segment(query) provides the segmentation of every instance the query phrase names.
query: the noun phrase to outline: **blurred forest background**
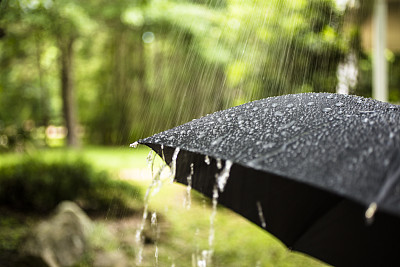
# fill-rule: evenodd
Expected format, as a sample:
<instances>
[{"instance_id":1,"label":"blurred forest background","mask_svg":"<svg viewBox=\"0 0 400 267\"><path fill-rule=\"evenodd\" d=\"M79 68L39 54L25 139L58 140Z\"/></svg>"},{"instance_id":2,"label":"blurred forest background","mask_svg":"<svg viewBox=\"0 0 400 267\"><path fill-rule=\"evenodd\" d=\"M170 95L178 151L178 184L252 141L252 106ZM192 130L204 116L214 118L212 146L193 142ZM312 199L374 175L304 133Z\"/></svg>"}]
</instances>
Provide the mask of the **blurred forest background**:
<instances>
[{"instance_id":1,"label":"blurred forest background","mask_svg":"<svg viewBox=\"0 0 400 267\"><path fill-rule=\"evenodd\" d=\"M161 226L157 228L149 216L145 232L144 260L142 265L134 265L140 249L136 241L136 231L142 219L143 199L151 176L148 172L143 180L141 173L146 166L145 158L149 150L141 147L134 152L126 148L135 141L216 111L257 99L289 93L314 92L344 92L371 97L372 85L372 53L363 40L373 9L372 0L152 0L0 0L0 266L16 266L21 257L21 246L31 230L49 215L60 202L71 199L93 219L94 229L84 243L90 244L75 261L75 266L125 266L120 262L128 262L127 266L204 266L204 249L212 249L214 266L325 266L320 262L291 252L264 231L225 209L219 208L215 225L209 225L212 212L210 201L193 192L191 209L181 208L187 199L187 188L169 188L149 204L149 213ZM389 82L389 101L398 103L400 99L400 47L393 51L389 46L386 52ZM390 13L397 9L394 18L400 18L400 1L388 0ZM215 247L208 248L209 233L215 227ZM114 257L117 252L117 264L101 265L105 258ZM74 246L52 246L61 248L61 254ZM62 227L51 232L70 233Z\"/></svg>"},{"instance_id":2,"label":"blurred forest background","mask_svg":"<svg viewBox=\"0 0 400 267\"><path fill-rule=\"evenodd\" d=\"M35 147L89 144L104 145L127 145L134 141L215 111L264 97L301 92L335 92L338 84L338 66L347 60L349 55L356 55L358 74L350 85L350 93L371 96L371 57L369 51L363 51L360 42L360 25L371 12L371 1L341 7L331 0L278 0L256 1L218 0L117 0L113 1L93 0L84 1L26 0L2 0L0 12L0 151L21 151ZM399 101L400 69L398 55L388 50L391 101Z\"/></svg>"}]
</instances>

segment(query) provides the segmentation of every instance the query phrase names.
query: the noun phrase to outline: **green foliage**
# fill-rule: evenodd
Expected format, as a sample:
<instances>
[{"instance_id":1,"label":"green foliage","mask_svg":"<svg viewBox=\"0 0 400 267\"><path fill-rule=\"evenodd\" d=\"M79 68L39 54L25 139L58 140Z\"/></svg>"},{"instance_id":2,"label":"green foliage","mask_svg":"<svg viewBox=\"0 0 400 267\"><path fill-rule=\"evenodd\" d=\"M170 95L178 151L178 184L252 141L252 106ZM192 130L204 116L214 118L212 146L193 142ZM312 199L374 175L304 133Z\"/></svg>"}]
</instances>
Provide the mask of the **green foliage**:
<instances>
[{"instance_id":1,"label":"green foliage","mask_svg":"<svg viewBox=\"0 0 400 267\"><path fill-rule=\"evenodd\" d=\"M0 166L0 205L13 209L32 212L48 212L57 206L57 204L64 200L70 200L78 202L85 210L105 213L111 208L115 211L122 210L125 212L117 215L123 215L137 207L140 193L139 189L126 182L112 179L105 172L99 173L94 171L90 165L81 160L46 161L35 158L28 158L20 161Z\"/></svg>"},{"instance_id":2,"label":"green foliage","mask_svg":"<svg viewBox=\"0 0 400 267\"><path fill-rule=\"evenodd\" d=\"M248 1L226 0L211 1L195 0L91 1L12 0L1 4L0 30L5 33L0 39L0 67L5 71L0 73L0 125L17 127L30 120L34 121L36 126L64 125L60 92L59 59L62 45L68 40L74 40L74 63L79 119L87 143L112 145L124 144L215 111L258 98L281 94L308 91L333 91L336 85L336 67L349 48L340 31L343 14L336 9L333 0L280 0Z\"/></svg>"}]
</instances>

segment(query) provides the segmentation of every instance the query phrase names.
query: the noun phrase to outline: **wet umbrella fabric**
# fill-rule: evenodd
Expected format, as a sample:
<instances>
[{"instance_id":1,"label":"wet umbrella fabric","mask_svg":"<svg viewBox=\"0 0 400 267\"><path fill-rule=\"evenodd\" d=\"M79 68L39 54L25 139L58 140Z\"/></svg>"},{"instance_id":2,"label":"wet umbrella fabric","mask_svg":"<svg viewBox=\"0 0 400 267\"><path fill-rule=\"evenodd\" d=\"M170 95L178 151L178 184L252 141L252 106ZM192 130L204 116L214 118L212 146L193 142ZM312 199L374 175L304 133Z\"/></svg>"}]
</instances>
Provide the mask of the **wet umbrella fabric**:
<instances>
[{"instance_id":1,"label":"wet umbrella fabric","mask_svg":"<svg viewBox=\"0 0 400 267\"><path fill-rule=\"evenodd\" d=\"M191 164L195 164L191 187L211 197L218 176L224 168L218 168L218 159L222 159L222 165L233 163L226 185L219 180L219 202L272 233L291 249L303 252L336 266L391 266L400 264L398 255L400 248L400 119L399 106L354 96L321 93L317 94L310 93L275 97L255 101L209 115L139 141L153 149L170 163L175 148L180 148L176 164L176 181L186 184ZM205 158L206 154L211 160L210 165Z\"/></svg>"}]
</instances>

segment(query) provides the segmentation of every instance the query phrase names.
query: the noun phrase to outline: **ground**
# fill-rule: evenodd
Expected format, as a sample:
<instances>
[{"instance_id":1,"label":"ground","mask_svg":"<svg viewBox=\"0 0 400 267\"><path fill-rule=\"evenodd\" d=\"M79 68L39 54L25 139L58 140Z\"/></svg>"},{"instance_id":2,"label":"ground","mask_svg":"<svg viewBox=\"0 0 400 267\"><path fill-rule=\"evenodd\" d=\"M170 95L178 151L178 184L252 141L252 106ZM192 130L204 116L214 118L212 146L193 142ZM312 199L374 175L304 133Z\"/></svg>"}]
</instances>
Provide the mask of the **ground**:
<instances>
[{"instance_id":1,"label":"ground","mask_svg":"<svg viewBox=\"0 0 400 267\"><path fill-rule=\"evenodd\" d=\"M184 203L188 196L186 188L180 185L167 183L159 192L151 196L149 203L149 213L147 227L144 231L147 237L143 253L143 262L137 265L136 256L138 249L135 237L142 219L142 210L132 214L114 211L111 207L109 213L101 216L95 214L91 216L96 225L95 245L109 251L119 251L125 254L130 266L199 266L204 263L200 262L202 251L209 250L210 219L212 208L210 201L194 191L191 192L191 205L189 210ZM227 266L232 267L251 266L325 266L322 263L309 257L288 250L275 238L262 229L223 207L218 207L214 223L215 239L212 247L213 251L212 266ZM146 156L150 150L142 148L136 150L121 148L88 148L79 152L99 169L105 169L115 174L115 179L121 179L131 181L140 186L144 194L151 180L150 173L147 169ZM0 265L4 264L4 259L10 256L15 256L15 248L31 226L41 219L41 216L9 212L3 214L0 220ZM52 151L42 154L43 157L54 157L66 151ZM157 216L157 224L150 225L150 217L155 212ZM87 261L78 266L90 266L91 261ZM14 155L6 160L16 160ZM159 230L159 237L155 234Z\"/></svg>"}]
</instances>

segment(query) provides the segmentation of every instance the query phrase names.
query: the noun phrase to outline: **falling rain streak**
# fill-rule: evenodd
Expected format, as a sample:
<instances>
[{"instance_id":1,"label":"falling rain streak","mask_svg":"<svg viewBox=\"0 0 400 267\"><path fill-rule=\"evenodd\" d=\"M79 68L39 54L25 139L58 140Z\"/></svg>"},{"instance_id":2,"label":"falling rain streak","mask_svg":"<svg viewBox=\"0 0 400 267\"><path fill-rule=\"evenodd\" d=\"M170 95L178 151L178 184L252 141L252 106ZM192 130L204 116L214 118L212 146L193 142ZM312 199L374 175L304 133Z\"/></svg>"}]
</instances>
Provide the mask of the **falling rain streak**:
<instances>
[{"instance_id":1,"label":"falling rain streak","mask_svg":"<svg viewBox=\"0 0 400 267\"><path fill-rule=\"evenodd\" d=\"M264 228L266 228L266 224L265 219L263 213L262 207L260 201L258 201L256 202L259 218L260 218L261 226Z\"/></svg>"},{"instance_id":2,"label":"falling rain streak","mask_svg":"<svg viewBox=\"0 0 400 267\"><path fill-rule=\"evenodd\" d=\"M218 187L221 192L223 192L230 174L230 170L232 166L232 161L226 159L224 169L218 174L216 175L216 179Z\"/></svg>"},{"instance_id":3,"label":"falling rain streak","mask_svg":"<svg viewBox=\"0 0 400 267\"><path fill-rule=\"evenodd\" d=\"M184 206L186 209L190 209L191 205L191 195L192 183L192 179L194 172L194 165L192 162L190 165L190 173L187 178L186 196L185 197L184 202Z\"/></svg>"},{"instance_id":4,"label":"falling rain streak","mask_svg":"<svg viewBox=\"0 0 400 267\"><path fill-rule=\"evenodd\" d=\"M176 168L176 162L180 149L181 148L176 148L174 151L170 165L171 166L166 165L165 162L161 165L155 173L153 173L153 169L155 158L155 154L154 157L151 151L147 157L148 165L152 170L152 180L149 186L146 191L144 198L144 205L142 219L138 229L136 232L135 239L137 247L136 262L139 266L143 261L144 239L143 233L148 215L148 208L151 196L153 196L159 192L164 183L172 183L175 176ZM158 242L160 231L157 221L157 215L154 211L151 216L151 226L153 233L155 237L155 251L154 255L155 259L155 266L158 266L159 256L159 251ZM168 166L170 170L166 175L165 171ZM137 141L131 147L137 148ZM164 158L163 146L162 147L162 154Z\"/></svg>"}]
</instances>

